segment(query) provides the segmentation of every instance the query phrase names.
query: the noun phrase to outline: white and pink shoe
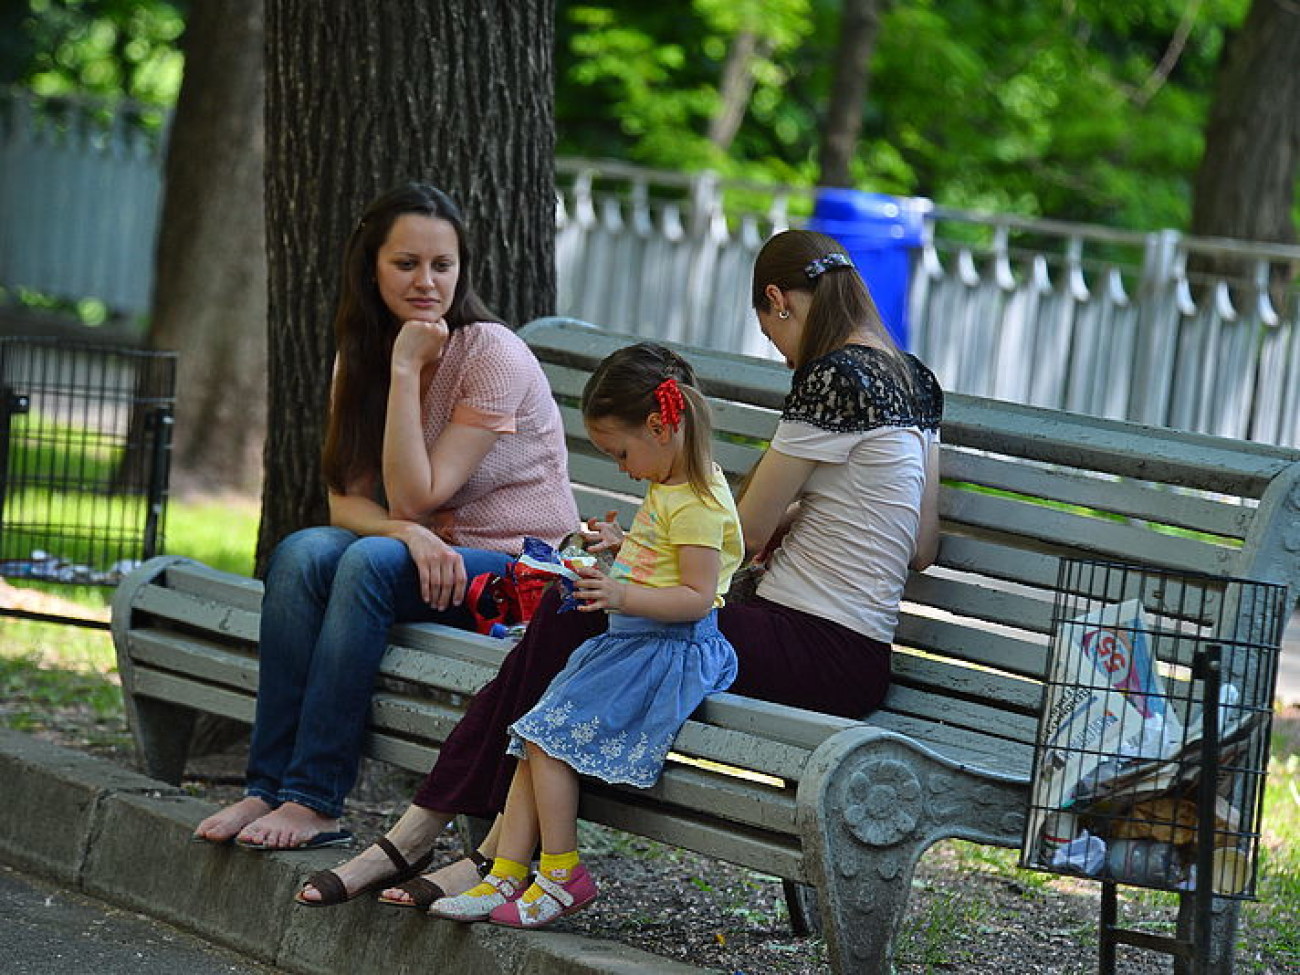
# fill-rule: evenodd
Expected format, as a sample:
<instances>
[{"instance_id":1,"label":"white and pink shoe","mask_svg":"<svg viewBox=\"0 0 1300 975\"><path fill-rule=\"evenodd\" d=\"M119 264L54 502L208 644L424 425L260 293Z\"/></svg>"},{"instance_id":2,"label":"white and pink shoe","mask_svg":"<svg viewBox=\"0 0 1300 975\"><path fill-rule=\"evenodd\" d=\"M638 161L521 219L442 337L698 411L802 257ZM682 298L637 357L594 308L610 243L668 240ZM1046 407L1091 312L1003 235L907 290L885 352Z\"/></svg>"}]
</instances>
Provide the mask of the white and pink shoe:
<instances>
[{"instance_id":1,"label":"white and pink shoe","mask_svg":"<svg viewBox=\"0 0 1300 975\"><path fill-rule=\"evenodd\" d=\"M489 873L483 878L483 882L470 890L456 896L439 898L429 906L428 913L435 917L465 922L487 920L494 910L508 905L520 896L525 888L525 882L502 877Z\"/></svg>"},{"instance_id":2,"label":"white and pink shoe","mask_svg":"<svg viewBox=\"0 0 1300 975\"><path fill-rule=\"evenodd\" d=\"M539 872L534 878L534 885L542 890L542 895L526 904L520 894L492 910L489 917L491 923L518 928L539 928L578 911L593 902L598 897L598 888L585 866L578 864L567 882L560 884Z\"/></svg>"}]
</instances>

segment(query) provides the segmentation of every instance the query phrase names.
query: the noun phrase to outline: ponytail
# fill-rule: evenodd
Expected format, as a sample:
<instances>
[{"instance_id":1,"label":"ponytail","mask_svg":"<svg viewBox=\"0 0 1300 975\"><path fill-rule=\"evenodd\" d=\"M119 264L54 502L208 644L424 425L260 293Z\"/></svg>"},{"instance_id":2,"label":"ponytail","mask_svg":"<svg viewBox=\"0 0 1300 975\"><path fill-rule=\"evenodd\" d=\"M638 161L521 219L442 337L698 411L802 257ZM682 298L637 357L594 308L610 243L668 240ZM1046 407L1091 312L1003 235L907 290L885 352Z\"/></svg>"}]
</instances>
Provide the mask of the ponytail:
<instances>
[{"instance_id":1,"label":"ponytail","mask_svg":"<svg viewBox=\"0 0 1300 975\"><path fill-rule=\"evenodd\" d=\"M672 428L684 422L685 471L688 483L704 503L717 504L711 490L712 460L711 441L712 435L711 412L708 402L696 387L693 369L681 356L666 347L653 343L639 343L618 350L603 360L586 383L581 400L582 417L587 421L611 419L628 428L640 427L655 412Z\"/></svg>"}]
</instances>

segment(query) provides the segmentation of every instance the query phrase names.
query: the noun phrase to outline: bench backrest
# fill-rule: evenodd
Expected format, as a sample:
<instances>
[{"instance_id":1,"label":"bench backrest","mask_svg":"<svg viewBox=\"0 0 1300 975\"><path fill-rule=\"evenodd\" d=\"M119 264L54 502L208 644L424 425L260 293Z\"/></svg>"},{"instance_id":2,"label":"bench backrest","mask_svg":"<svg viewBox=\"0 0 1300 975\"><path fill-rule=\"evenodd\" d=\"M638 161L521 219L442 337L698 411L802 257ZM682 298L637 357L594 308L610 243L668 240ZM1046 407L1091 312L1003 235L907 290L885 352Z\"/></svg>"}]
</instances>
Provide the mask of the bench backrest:
<instances>
[{"instance_id":1,"label":"bench backrest","mask_svg":"<svg viewBox=\"0 0 1300 975\"><path fill-rule=\"evenodd\" d=\"M871 722L917 736L955 755L1021 774L1027 771L1037 723L1060 557L1073 557L1291 584L1293 596L1300 581L1300 451L1153 428L950 393L942 429L941 548L937 565L910 578L896 639L895 686ZM551 318L533 321L520 332L541 361L564 414L575 494L583 516L619 509L625 520L639 501L638 487L587 442L577 403L584 381L602 357L635 339L569 319ZM699 349L683 349L715 409L715 458L735 483L754 465L775 426L791 375L781 364Z\"/></svg>"}]
</instances>

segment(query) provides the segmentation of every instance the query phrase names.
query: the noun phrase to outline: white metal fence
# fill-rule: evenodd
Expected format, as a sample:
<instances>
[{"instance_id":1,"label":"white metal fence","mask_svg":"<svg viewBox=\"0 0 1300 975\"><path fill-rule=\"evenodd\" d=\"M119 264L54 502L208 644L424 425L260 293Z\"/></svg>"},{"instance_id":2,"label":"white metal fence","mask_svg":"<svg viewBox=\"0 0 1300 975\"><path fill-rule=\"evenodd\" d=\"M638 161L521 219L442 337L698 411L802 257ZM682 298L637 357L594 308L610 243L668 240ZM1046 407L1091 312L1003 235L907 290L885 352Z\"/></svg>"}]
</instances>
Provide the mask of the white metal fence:
<instances>
[{"instance_id":1,"label":"white metal fence","mask_svg":"<svg viewBox=\"0 0 1300 975\"><path fill-rule=\"evenodd\" d=\"M163 116L155 110L151 114L152 127L140 124L150 110L105 108L102 104L72 99L37 100L19 92L0 97L0 288L19 288L64 300L99 299L117 314L133 318L147 314L151 295L155 239L161 202Z\"/></svg>"},{"instance_id":2,"label":"white metal fence","mask_svg":"<svg viewBox=\"0 0 1300 975\"><path fill-rule=\"evenodd\" d=\"M921 245L912 249L906 291L911 345L949 390L1300 447L1300 247L1195 239L1168 230L1142 234L1084 225L926 207ZM813 203L810 191L651 171L616 163L566 159L557 161L557 312L628 332L756 355L771 355L749 308L749 268L760 243L774 230L807 222ZM160 195L160 137L140 134L122 115L71 103L36 105L26 96L0 101L0 284L70 299L96 297L128 318L147 314ZM1196 261L1205 257L1238 261L1232 277L1197 274Z\"/></svg>"}]
</instances>

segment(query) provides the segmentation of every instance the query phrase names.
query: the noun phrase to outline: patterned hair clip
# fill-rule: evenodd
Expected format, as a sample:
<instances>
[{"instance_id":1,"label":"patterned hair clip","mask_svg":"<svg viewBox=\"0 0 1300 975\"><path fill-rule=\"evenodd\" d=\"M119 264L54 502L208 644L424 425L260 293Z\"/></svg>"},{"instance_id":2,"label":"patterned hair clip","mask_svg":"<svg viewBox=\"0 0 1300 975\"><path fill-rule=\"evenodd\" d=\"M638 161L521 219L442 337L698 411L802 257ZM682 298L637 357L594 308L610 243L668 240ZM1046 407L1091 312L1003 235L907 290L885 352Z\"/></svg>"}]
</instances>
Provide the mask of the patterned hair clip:
<instances>
[{"instance_id":1,"label":"patterned hair clip","mask_svg":"<svg viewBox=\"0 0 1300 975\"><path fill-rule=\"evenodd\" d=\"M838 268L853 268L854 264L846 254L838 252L832 252L814 260L805 266L804 272L809 281L814 281L825 272Z\"/></svg>"},{"instance_id":2,"label":"patterned hair clip","mask_svg":"<svg viewBox=\"0 0 1300 975\"><path fill-rule=\"evenodd\" d=\"M662 381L654 390L654 395L658 404L660 416L670 429L676 430L680 423L682 414L686 405L685 398L675 379L670 377Z\"/></svg>"}]
</instances>

